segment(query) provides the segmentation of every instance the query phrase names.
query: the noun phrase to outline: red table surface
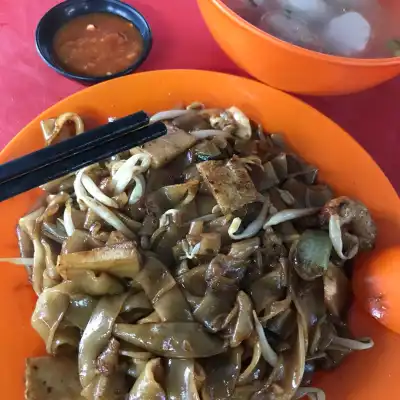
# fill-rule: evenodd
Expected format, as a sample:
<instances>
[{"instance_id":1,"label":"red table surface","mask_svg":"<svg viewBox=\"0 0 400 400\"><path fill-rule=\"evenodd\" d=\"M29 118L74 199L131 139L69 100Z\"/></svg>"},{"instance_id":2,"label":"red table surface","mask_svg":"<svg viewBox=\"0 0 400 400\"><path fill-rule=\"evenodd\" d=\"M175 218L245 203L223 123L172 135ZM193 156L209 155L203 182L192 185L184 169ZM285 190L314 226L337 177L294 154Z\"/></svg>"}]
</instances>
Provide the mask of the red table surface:
<instances>
[{"instance_id":1,"label":"red table surface","mask_svg":"<svg viewBox=\"0 0 400 400\"><path fill-rule=\"evenodd\" d=\"M58 75L44 64L35 50L34 35L36 24L44 13L58 2L53 0L0 0L0 144L1 148L35 116L59 100L83 88L80 84L68 80ZM154 36L153 50L141 70L149 70L179 68L204 69L244 75L225 55L213 40L202 19L195 0L129 0L148 20L152 28ZM355 138L375 159L387 175L398 192L400 191L400 155L399 151L400 135L400 77L376 88L354 95L335 97L304 97L303 99L339 124Z\"/></svg>"}]
</instances>

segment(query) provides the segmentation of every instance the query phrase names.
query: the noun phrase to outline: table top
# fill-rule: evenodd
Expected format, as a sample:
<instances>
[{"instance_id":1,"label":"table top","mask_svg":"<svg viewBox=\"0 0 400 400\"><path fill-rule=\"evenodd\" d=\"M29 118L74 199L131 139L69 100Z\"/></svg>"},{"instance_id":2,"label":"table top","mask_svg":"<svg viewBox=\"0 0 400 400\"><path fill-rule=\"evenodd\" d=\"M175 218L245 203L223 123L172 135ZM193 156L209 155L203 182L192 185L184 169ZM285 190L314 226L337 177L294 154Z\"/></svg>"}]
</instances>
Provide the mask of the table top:
<instances>
[{"instance_id":1,"label":"table top","mask_svg":"<svg viewBox=\"0 0 400 400\"><path fill-rule=\"evenodd\" d=\"M2 0L0 12L0 148L4 147L8 141L32 119L41 112L59 100L82 89L82 85L68 80L60 76L45 65L35 51L34 34L36 25L42 15L60 1L50 0L33 1L29 0ZM149 57L142 67L140 71L176 68L204 69L244 75L225 55L213 40L202 20L195 0L126 0L144 14L152 28L154 36L154 47ZM378 163L389 178L398 192L400 192L400 158L399 154L400 134L400 119L398 112L400 101L400 77L373 89L354 95L334 97L303 97L303 99L339 124L355 138L371 155Z\"/></svg>"}]
</instances>

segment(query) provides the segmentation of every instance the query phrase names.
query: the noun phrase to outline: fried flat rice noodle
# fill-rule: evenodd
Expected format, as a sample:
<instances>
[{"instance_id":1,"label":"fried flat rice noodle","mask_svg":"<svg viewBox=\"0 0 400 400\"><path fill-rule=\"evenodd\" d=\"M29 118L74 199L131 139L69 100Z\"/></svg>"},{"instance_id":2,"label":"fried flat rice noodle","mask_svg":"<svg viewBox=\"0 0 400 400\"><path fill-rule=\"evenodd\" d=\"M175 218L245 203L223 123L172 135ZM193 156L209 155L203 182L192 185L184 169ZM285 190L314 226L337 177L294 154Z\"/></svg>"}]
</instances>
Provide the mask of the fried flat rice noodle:
<instances>
[{"instance_id":1,"label":"fried flat rice noodle","mask_svg":"<svg viewBox=\"0 0 400 400\"><path fill-rule=\"evenodd\" d=\"M157 112L149 122L164 121L168 127L166 136L99 162L42 186L43 194L35 208L19 220L17 231L21 257L0 258L9 269L24 266L37 298L31 324L43 341L50 358L28 359L26 400L51 400L65 396L81 400L291 400L307 396L312 399L325 400L322 389L313 387L312 380L316 372L335 368L354 351L368 351L374 344L371 338L355 338L345 324L351 301L351 264L347 261L373 248L377 233L373 217L364 204L344 196L336 197L331 188L319 180L317 167L308 164L285 145L283 134L269 134L238 107L214 108L195 102L188 106ZM50 144L84 132L84 122L78 114L68 112L41 123L46 144ZM61 380L59 370L63 372L69 383Z\"/></svg>"}]
</instances>

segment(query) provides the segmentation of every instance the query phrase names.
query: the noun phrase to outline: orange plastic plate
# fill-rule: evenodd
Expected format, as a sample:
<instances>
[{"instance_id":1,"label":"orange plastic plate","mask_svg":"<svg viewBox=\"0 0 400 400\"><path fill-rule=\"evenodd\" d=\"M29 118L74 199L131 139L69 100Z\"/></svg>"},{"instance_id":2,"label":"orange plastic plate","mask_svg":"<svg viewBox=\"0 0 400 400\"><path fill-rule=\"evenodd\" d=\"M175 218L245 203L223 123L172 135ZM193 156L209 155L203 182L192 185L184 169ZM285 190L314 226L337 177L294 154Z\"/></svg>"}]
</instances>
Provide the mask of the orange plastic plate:
<instances>
[{"instance_id":1,"label":"orange plastic plate","mask_svg":"<svg viewBox=\"0 0 400 400\"><path fill-rule=\"evenodd\" d=\"M109 116L120 117L142 109L151 113L194 101L201 101L212 107L226 107L234 104L242 109L253 119L261 123L269 131L284 132L288 143L299 155L320 168L321 178L331 185L338 194L344 194L360 199L370 208L378 224L379 234L378 247L396 244L400 235L400 202L396 193L383 173L367 153L345 132L330 120L302 102L286 94L253 81L218 73L201 71L174 70L143 73L125 77L88 88L62 101L50 108L24 128L3 151L0 156L1 163L32 151L43 146L39 123L41 119L56 116L67 111L77 112L84 117L88 127L106 122ZM373 400L397 398L400 378L400 337L382 327L356 306L352 310L351 323L355 334L372 337L376 345L372 350L355 353L335 372L325 374L314 383L326 390L328 400ZM24 388L24 358L44 354L44 347L39 338L30 326L30 317L35 301L35 296L27 281L23 267L2 263L0 267L2 271L0 278L0 398L10 400L22 400ZM18 255L15 227L19 218L32 207L38 194L37 190L24 194L0 204L1 237L0 246L0 257L12 257Z\"/></svg>"}]
</instances>

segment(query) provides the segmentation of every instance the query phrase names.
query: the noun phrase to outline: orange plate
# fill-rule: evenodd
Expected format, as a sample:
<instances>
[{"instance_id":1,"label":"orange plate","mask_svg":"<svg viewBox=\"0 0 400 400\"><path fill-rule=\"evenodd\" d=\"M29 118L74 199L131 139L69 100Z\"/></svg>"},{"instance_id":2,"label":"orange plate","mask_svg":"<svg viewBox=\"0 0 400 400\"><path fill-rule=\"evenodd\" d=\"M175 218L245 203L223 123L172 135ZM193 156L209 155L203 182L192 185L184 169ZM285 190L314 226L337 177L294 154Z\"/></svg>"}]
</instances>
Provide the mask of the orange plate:
<instances>
[{"instance_id":1,"label":"orange plate","mask_svg":"<svg viewBox=\"0 0 400 400\"><path fill-rule=\"evenodd\" d=\"M210 106L226 107L233 104L241 108L253 119L261 123L269 131L285 132L288 144L309 162L320 168L321 178L330 184L336 191L362 200L372 211L378 223L380 233L378 246L395 244L395 238L400 238L400 203L396 193L383 173L371 158L349 135L327 118L305 104L284 93L250 80L212 72L179 70L181 71L160 71L138 74L114 80L88 88L56 104L38 117L19 133L0 155L1 163L44 146L38 122L42 119L52 117L67 111L78 112L91 125L105 123L109 116L120 117L141 109L151 113L181 104L199 100ZM352 355L337 371L322 376L316 384L321 384L327 392L327 398L345 400L350 399L369 400L394 398L400 377L400 337L385 329L362 311L355 307L351 319L356 334L372 337L376 344L374 349ZM44 354L44 347L39 338L30 326L30 316L34 306L35 296L27 281L24 268L3 263L0 284L0 352L2 360L0 364L0 398L10 400L19 400L23 398L24 383L23 374L25 357ZM19 217L31 208L39 191L32 191L0 204L2 235L0 257L10 257L18 255L15 227Z\"/></svg>"}]
</instances>

